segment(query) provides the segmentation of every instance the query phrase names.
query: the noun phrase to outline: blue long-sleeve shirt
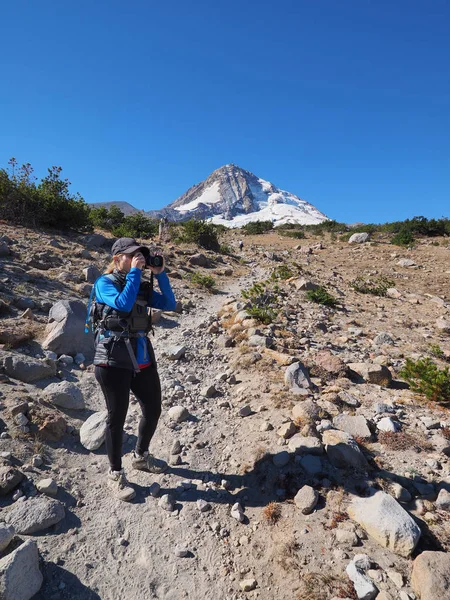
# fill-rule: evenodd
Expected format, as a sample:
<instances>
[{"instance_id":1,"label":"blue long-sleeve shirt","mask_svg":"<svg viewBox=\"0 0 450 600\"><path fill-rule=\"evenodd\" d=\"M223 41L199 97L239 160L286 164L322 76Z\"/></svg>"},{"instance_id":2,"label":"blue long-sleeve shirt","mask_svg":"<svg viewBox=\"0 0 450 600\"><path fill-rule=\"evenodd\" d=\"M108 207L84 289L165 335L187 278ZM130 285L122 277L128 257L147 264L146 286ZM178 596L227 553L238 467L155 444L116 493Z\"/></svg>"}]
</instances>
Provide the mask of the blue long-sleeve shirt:
<instances>
[{"instance_id":1,"label":"blue long-sleeve shirt","mask_svg":"<svg viewBox=\"0 0 450 600\"><path fill-rule=\"evenodd\" d=\"M121 312L130 312L137 298L141 281L142 271L137 268L132 268L127 274L125 278L125 285L122 290L114 281L105 276L100 277L95 284L95 295L97 302L107 305ZM176 302L167 273L163 272L155 276L160 292L153 289L151 298L148 304L149 307L170 311L176 310ZM137 338L136 343L136 358L139 365L142 368L149 366L150 361L147 338ZM109 337L109 332L105 332L105 337Z\"/></svg>"},{"instance_id":2,"label":"blue long-sleeve shirt","mask_svg":"<svg viewBox=\"0 0 450 600\"><path fill-rule=\"evenodd\" d=\"M95 284L95 293L97 301L123 312L130 312L136 300L140 287L142 271L137 268L132 268L125 278L126 283L122 291L109 277L100 277ZM175 310L176 306L176 301L167 275L164 271L155 276L161 292L154 290L149 305L150 307L169 311Z\"/></svg>"}]
</instances>

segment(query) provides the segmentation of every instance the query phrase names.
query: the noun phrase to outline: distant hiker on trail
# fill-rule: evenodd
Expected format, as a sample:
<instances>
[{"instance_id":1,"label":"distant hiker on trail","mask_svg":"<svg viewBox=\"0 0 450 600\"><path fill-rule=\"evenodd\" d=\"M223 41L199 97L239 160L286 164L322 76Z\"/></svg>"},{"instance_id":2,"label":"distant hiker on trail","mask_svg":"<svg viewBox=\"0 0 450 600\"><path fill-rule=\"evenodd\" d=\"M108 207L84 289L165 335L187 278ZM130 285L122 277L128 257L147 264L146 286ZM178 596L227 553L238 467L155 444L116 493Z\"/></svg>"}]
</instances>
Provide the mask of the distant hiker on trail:
<instances>
[{"instance_id":1,"label":"distant hiker on trail","mask_svg":"<svg viewBox=\"0 0 450 600\"><path fill-rule=\"evenodd\" d=\"M242 251L244 246L244 244L242 240L241 240L238 242L239 246L239 250Z\"/></svg>"},{"instance_id":2,"label":"distant hiker on trail","mask_svg":"<svg viewBox=\"0 0 450 600\"><path fill-rule=\"evenodd\" d=\"M161 388L153 348L147 335L151 329L151 313L148 306L164 310L175 310L176 301L167 275L164 271L164 258L160 255L151 255L150 249L139 245L133 238L119 238L112 247L113 259L106 271L94 284L94 299L88 312L92 319L95 338L95 376L104 394L108 413L106 436L106 448L109 461L108 484L119 499L127 501L135 497L135 491L128 482L122 464L122 447L123 429L129 404L130 390L134 393L142 411L136 446L131 458L131 466L135 469L161 474L167 467L167 463L148 454L149 445L157 426L161 411ZM151 282L141 280L145 268L151 271ZM161 292L153 291L153 276L157 281Z\"/></svg>"}]
</instances>

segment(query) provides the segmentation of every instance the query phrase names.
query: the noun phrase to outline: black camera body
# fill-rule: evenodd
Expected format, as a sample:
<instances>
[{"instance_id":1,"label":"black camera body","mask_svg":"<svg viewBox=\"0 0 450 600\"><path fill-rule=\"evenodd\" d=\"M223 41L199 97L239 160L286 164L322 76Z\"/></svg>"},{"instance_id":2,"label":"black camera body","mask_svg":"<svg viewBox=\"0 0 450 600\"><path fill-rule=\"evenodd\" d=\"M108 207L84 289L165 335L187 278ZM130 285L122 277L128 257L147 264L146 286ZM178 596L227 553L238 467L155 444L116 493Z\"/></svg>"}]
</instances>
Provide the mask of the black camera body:
<instances>
[{"instance_id":1,"label":"black camera body","mask_svg":"<svg viewBox=\"0 0 450 600\"><path fill-rule=\"evenodd\" d=\"M163 265L163 258L161 255L155 254L154 255L150 254L146 257L146 266L153 267L162 267Z\"/></svg>"}]
</instances>

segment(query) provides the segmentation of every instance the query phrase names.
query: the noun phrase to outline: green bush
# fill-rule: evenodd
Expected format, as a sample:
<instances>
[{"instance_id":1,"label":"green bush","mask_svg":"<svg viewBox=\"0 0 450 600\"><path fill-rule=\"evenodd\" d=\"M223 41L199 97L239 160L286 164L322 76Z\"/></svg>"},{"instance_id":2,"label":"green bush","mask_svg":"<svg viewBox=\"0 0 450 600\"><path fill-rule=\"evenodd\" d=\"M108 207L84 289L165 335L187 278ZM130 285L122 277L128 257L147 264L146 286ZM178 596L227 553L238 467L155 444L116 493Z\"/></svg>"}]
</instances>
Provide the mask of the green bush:
<instances>
[{"instance_id":1,"label":"green bush","mask_svg":"<svg viewBox=\"0 0 450 600\"><path fill-rule=\"evenodd\" d=\"M272 221L257 221L248 223L242 227L242 231L243 231L245 235L251 235L262 234L273 229L273 225Z\"/></svg>"},{"instance_id":2,"label":"green bush","mask_svg":"<svg viewBox=\"0 0 450 600\"><path fill-rule=\"evenodd\" d=\"M395 283L387 278L383 276L372 278L366 278L359 276L349 284L356 291L363 294L370 294L385 297L388 289L394 287Z\"/></svg>"},{"instance_id":3,"label":"green bush","mask_svg":"<svg viewBox=\"0 0 450 600\"><path fill-rule=\"evenodd\" d=\"M405 229L401 229L398 233L393 236L391 240L391 244L407 247L413 244L415 240L410 230Z\"/></svg>"},{"instance_id":4,"label":"green bush","mask_svg":"<svg viewBox=\"0 0 450 600\"><path fill-rule=\"evenodd\" d=\"M277 267L276 267L272 273L271 275L271 279L274 280L280 279L283 280L289 279L295 275L294 271L288 266L286 265L281 265Z\"/></svg>"},{"instance_id":5,"label":"green bush","mask_svg":"<svg viewBox=\"0 0 450 600\"><path fill-rule=\"evenodd\" d=\"M220 246L218 239L218 236L222 229L211 223L201 220L189 220L179 224L180 227L178 235L176 239L178 242L193 243L203 248L219 252Z\"/></svg>"},{"instance_id":6,"label":"green bush","mask_svg":"<svg viewBox=\"0 0 450 600\"><path fill-rule=\"evenodd\" d=\"M90 219L94 227L111 231L122 224L125 218L124 214L117 205L112 205L108 210L105 206L95 207L91 207L90 215Z\"/></svg>"},{"instance_id":7,"label":"green bush","mask_svg":"<svg viewBox=\"0 0 450 600\"><path fill-rule=\"evenodd\" d=\"M204 288L210 291L214 289L215 285L215 280L212 276L199 273L193 273L190 278L192 283L197 286Z\"/></svg>"},{"instance_id":8,"label":"green bush","mask_svg":"<svg viewBox=\"0 0 450 600\"><path fill-rule=\"evenodd\" d=\"M91 231L92 227L89 217L90 209L79 194L72 195L69 190L70 182L66 179L61 178L62 168L55 166L48 169L48 175L37 184L31 164L27 163L19 167L15 158L9 160L9 172L4 169L0 169L0 215L6 220L26 226L41 226L62 229L73 229L81 231Z\"/></svg>"},{"instance_id":9,"label":"green bush","mask_svg":"<svg viewBox=\"0 0 450 600\"><path fill-rule=\"evenodd\" d=\"M246 309L248 314L266 325L271 323L276 320L281 304L281 290L276 284L271 288L268 281L255 283L250 289L242 291L242 296L250 303Z\"/></svg>"},{"instance_id":10,"label":"green bush","mask_svg":"<svg viewBox=\"0 0 450 600\"><path fill-rule=\"evenodd\" d=\"M233 255L233 249L227 244L221 244L219 250L220 254L231 256Z\"/></svg>"},{"instance_id":11,"label":"green bush","mask_svg":"<svg viewBox=\"0 0 450 600\"><path fill-rule=\"evenodd\" d=\"M295 239L303 239L306 237L304 232L301 230L288 230L286 231L280 231L280 234L284 236L285 237L289 237Z\"/></svg>"},{"instance_id":12,"label":"green bush","mask_svg":"<svg viewBox=\"0 0 450 600\"><path fill-rule=\"evenodd\" d=\"M155 237L158 233L159 223L155 220L150 219L141 213L136 213L125 217L124 217L121 224L112 227L112 233L117 237L123 237L142 238L147 239L151 237Z\"/></svg>"},{"instance_id":13,"label":"green bush","mask_svg":"<svg viewBox=\"0 0 450 600\"><path fill-rule=\"evenodd\" d=\"M306 297L310 300L316 303L332 307L335 307L337 304L337 299L332 295L323 287L320 287L314 290L308 290L306 293Z\"/></svg>"},{"instance_id":14,"label":"green bush","mask_svg":"<svg viewBox=\"0 0 450 600\"><path fill-rule=\"evenodd\" d=\"M441 370L430 358L424 358L416 361L410 359L406 359L406 364L399 374L410 386L412 390L424 395L430 400L440 402L450 402L450 374L448 366Z\"/></svg>"}]
</instances>

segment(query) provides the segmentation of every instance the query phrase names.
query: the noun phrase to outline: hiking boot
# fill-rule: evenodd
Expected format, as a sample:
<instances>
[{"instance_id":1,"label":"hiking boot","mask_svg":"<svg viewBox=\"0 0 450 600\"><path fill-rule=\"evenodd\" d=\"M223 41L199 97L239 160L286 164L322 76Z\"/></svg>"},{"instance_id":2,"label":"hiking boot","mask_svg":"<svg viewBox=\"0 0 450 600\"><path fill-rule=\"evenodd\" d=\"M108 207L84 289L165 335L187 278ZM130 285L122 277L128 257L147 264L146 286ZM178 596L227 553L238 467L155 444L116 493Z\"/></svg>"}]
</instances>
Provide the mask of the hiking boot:
<instances>
[{"instance_id":1,"label":"hiking boot","mask_svg":"<svg viewBox=\"0 0 450 600\"><path fill-rule=\"evenodd\" d=\"M108 485L113 491L116 497L121 500L125 501L129 501L134 498L136 493L133 487L131 487L126 477L123 469L120 471L113 471L111 469L108 473Z\"/></svg>"},{"instance_id":2,"label":"hiking boot","mask_svg":"<svg viewBox=\"0 0 450 600\"><path fill-rule=\"evenodd\" d=\"M152 454L145 452L142 456L134 452L132 456L131 464L134 469L146 471L151 473L158 474L163 473L167 468L167 463L163 460L155 458Z\"/></svg>"}]
</instances>

